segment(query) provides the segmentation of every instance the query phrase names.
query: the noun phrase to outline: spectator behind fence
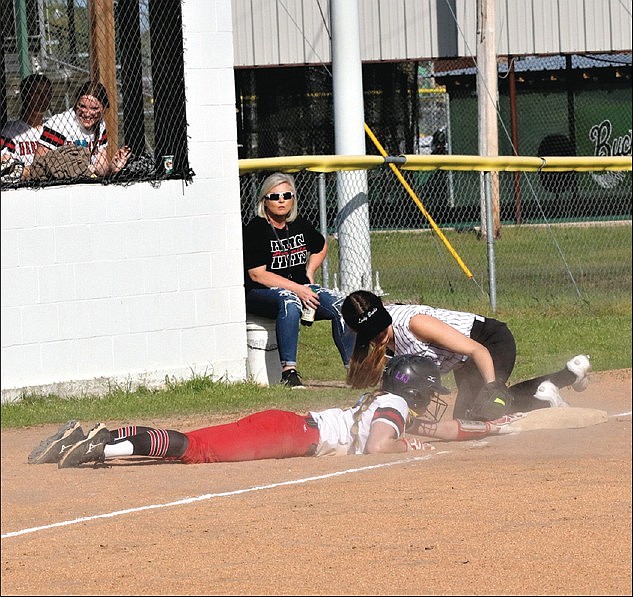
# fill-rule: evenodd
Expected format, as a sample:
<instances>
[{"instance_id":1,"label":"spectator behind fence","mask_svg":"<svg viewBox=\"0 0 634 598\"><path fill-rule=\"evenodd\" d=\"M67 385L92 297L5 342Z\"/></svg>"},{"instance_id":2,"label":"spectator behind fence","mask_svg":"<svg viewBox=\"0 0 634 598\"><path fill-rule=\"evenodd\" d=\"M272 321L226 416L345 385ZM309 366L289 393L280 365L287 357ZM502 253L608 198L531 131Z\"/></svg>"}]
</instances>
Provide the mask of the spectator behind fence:
<instances>
[{"instance_id":1,"label":"spectator behind fence","mask_svg":"<svg viewBox=\"0 0 634 598\"><path fill-rule=\"evenodd\" d=\"M256 215L246 226L243 233L246 303L247 312L258 316L275 319L277 343L282 369L282 384L289 387L304 387L296 368L300 320L303 307L314 308L314 320L332 320L332 336L344 365L348 365L355 336L347 327L340 312L343 296L331 290L314 284L315 273L327 255L327 244L325 239L308 220L298 214L296 188L294 178L289 174L275 173L267 177L261 186L255 210Z\"/></svg>"},{"instance_id":2,"label":"spectator behind fence","mask_svg":"<svg viewBox=\"0 0 634 598\"><path fill-rule=\"evenodd\" d=\"M68 170L82 172L81 163L70 168L61 168L59 176L49 163L50 157L46 158L47 154L69 145L87 149L87 154L83 152L72 152L72 160L88 160L87 169L89 174L100 177L112 175L120 171L125 166L131 150L126 146L118 150L110 163L107 156L108 138L103 113L109 106L108 96L105 88L100 82L86 81L78 90L73 108L53 116L45 121L42 133L35 154L35 161L43 165L38 170L39 174L36 178L43 178L42 172L54 178L66 178ZM58 167L58 161L54 168Z\"/></svg>"},{"instance_id":3,"label":"spectator behind fence","mask_svg":"<svg viewBox=\"0 0 634 598\"><path fill-rule=\"evenodd\" d=\"M1 132L1 158L3 166L3 182L5 182L5 173L8 180L20 180L24 168L31 165L43 128L44 113L49 109L52 97L52 84L47 76L39 74L30 74L20 82L20 99L21 103L20 118L6 122Z\"/></svg>"}]
</instances>

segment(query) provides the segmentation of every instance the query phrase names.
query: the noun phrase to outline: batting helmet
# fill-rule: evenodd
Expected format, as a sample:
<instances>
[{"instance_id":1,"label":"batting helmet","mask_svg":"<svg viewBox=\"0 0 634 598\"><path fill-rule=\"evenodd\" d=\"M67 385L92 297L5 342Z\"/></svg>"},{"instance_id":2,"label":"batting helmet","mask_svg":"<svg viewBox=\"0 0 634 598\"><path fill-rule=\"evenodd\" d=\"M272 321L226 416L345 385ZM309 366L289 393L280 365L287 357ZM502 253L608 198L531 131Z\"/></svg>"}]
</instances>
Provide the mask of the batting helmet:
<instances>
[{"instance_id":1,"label":"batting helmet","mask_svg":"<svg viewBox=\"0 0 634 598\"><path fill-rule=\"evenodd\" d=\"M405 399L409 406L416 414L423 412L434 421L440 421L448 405L445 401L439 398L437 394L450 394L450 390L440 384L440 371L434 362L429 358L416 355L399 355L391 358L383 371L381 389L398 395Z\"/></svg>"}]
</instances>

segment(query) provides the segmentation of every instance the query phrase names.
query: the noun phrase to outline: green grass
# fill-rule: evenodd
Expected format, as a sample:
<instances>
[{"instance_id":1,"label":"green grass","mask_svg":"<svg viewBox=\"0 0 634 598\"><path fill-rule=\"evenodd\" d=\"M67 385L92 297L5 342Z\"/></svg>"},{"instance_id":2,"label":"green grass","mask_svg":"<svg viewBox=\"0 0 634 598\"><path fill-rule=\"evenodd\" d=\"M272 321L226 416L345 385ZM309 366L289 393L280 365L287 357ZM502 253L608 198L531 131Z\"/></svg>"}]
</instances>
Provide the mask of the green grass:
<instances>
[{"instance_id":1,"label":"green grass","mask_svg":"<svg viewBox=\"0 0 634 598\"><path fill-rule=\"evenodd\" d=\"M567 276L547 229L505 228L502 239L496 243L498 308L493 314L486 293L486 253L476 235L448 231L448 237L463 260L474 273L477 283L466 278L443 247L440 251L427 233L373 233L372 238L373 267L381 271L381 287L391 290L385 301L420 301L443 307L475 311L507 322L516 339L519 356L510 383L561 368L570 357L579 353L590 354L595 371L630 368L632 364L632 286L631 229L631 225L612 227L581 227L559 228L554 232L582 293L580 297ZM20 402L1 406L1 428L19 427L62 422L67 420L148 422L155 418L176 420L186 416L200 419L202 425L209 414L242 414L272 407L299 411L351 404L358 396L358 391L330 386L295 391L279 387L264 388L248 383L229 384L202 376L185 381L167 383L163 389L115 387L103 396L83 396L64 398L53 396L25 396ZM300 328L299 370L308 381L344 381L345 373L331 336L329 322L316 322L311 328ZM331 247L331 263L336 263L336 242ZM453 377L447 376L444 383L453 388Z\"/></svg>"},{"instance_id":2,"label":"green grass","mask_svg":"<svg viewBox=\"0 0 634 598\"><path fill-rule=\"evenodd\" d=\"M493 250L496 279L495 286L498 309L505 309L523 306L537 308L541 305L557 303L562 306L579 300L594 304L609 302L615 297L628 296L631 300L632 278L632 231L631 222L613 226L576 226L572 225L503 227L501 238L494 242ZM381 287L389 292L388 301L420 302L464 310L469 309L485 314L489 308L489 267L486 242L478 238L474 231L463 232L447 229L443 233L451 246L474 277L470 279L441 240L429 230L375 232L371 236L372 270L379 272ZM334 239L329 246L330 263L337 264L337 243Z\"/></svg>"},{"instance_id":3,"label":"green grass","mask_svg":"<svg viewBox=\"0 0 634 598\"><path fill-rule=\"evenodd\" d=\"M61 422L76 418L84 422L106 421L126 421L140 424L155 419L170 419L177 420L184 417L200 417L202 423L206 416L217 414L243 414L267 408L277 408L304 411L320 406L327 407L337 403L348 404L359 392L344 388L293 390L280 387L264 388L251 383L230 383L214 380L206 376L199 376L187 381L167 384L164 389L154 390L142 387L134 391L126 388L114 388L102 396L81 396L64 398L52 395L42 396L27 395L19 402L2 405L2 429Z\"/></svg>"}]
</instances>

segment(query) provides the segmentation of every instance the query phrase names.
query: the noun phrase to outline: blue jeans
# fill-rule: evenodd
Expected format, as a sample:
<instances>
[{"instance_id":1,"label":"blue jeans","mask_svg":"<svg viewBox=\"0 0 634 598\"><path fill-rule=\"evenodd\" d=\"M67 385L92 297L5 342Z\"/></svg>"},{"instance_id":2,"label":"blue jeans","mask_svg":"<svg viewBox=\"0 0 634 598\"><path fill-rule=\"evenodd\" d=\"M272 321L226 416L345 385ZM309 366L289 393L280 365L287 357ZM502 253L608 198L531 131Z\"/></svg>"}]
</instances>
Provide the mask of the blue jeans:
<instances>
[{"instance_id":1,"label":"blue jeans","mask_svg":"<svg viewBox=\"0 0 634 598\"><path fill-rule=\"evenodd\" d=\"M279 354L282 367L296 366L301 312L302 304L298 296L294 293L286 289L274 287L265 289L252 289L246 293L246 311L251 314L276 320L276 334ZM316 311L315 320L331 320L332 336L335 344L340 354L344 366L348 365L354 345L355 334L344 322L340 309L345 297L320 286L316 292L318 296L320 304Z\"/></svg>"}]
</instances>

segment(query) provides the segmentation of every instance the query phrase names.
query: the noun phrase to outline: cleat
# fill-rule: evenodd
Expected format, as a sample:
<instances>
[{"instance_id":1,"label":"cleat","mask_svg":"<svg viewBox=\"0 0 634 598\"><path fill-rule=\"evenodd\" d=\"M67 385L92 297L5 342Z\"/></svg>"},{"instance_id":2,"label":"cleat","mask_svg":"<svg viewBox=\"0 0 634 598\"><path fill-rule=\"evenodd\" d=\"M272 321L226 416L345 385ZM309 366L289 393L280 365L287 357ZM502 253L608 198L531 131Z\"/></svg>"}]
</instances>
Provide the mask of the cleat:
<instances>
[{"instance_id":1,"label":"cleat","mask_svg":"<svg viewBox=\"0 0 634 598\"><path fill-rule=\"evenodd\" d=\"M85 437L82 429L79 423L75 420L71 420L60 427L57 433L42 441L30 454L28 458L28 463L32 464L53 463L58 462L62 455L76 443Z\"/></svg>"},{"instance_id":2,"label":"cleat","mask_svg":"<svg viewBox=\"0 0 634 598\"><path fill-rule=\"evenodd\" d=\"M289 388L301 389L305 388L298 372L294 369L288 369L290 370L283 371L282 374L281 384Z\"/></svg>"},{"instance_id":3,"label":"cleat","mask_svg":"<svg viewBox=\"0 0 634 598\"><path fill-rule=\"evenodd\" d=\"M64 468L77 467L83 463L94 462L102 462L105 460L104 449L106 444L110 442L111 438L111 433L103 423L98 423L89 432L86 438L76 443L69 449L65 453L60 459L58 463L58 468Z\"/></svg>"},{"instance_id":4,"label":"cleat","mask_svg":"<svg viewBox=\"0 0 634 598\"><path fill-rule=\"evenodd\" d=\"M547 380L540 384L535 394L533 395L536 399L549 402L551 407L560 407L565 408L570 406L562 398L556 385Z\"/></svg>"},{"instance_id":5,"label":"cleat","mask_svg":"<svg viewBox=\"0 0 634 598\"><path fill-rule=\"evenodd\" d=\"M591 365L589 359L589 355L585 355L581 354L574 357L567 362L566 366L569 371L576 375L576 381L572 384L572 388L577 392L581 392L585 390L589 384L588 374L591 370Z\"/></svg>"}]
</instances>

